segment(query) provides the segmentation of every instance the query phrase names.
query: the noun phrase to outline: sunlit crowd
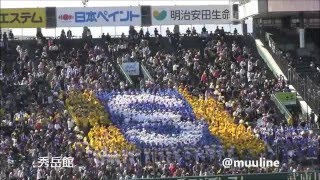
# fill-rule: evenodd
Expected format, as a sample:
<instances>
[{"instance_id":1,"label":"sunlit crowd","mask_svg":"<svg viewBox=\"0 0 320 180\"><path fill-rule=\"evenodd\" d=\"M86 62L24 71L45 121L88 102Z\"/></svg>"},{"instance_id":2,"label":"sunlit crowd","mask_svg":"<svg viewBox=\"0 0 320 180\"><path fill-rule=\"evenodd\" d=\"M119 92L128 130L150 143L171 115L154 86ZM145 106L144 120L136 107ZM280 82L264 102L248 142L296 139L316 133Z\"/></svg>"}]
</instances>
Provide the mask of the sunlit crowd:
<instances>
[{"instance_id":1,"label":"sunlit crowd","mask_svg":"<svg viewBox=\"0 0 320 180\"><path fill-rule=\"evenodd\" d=\"M104 36L101 43L95 44L91 36L82 37L82 44L75 44L71 47L66 47L64 43L73 39L57 39L51 43L38 43L36 47L27 47L22 43L13 47L15 41L9 41L7 47L1 49L2 56L0 77L1 101L0 159L1 165L1 179L60 179L64 180L95 179L108 180L192 176L205 176L221 174L236 174L278 172L292 172L306 170L306 157L313 158L312 163L319 164L319 148L320 136L313 132L308 124L293 125L285 119L271 100L270 95L275 92L289 92L289 86L283 77L273 77L251 43L242 35L228 35L218 27L214 32L203 36L196 33L191 38L199 38L206 45L202 48L197 45L192 49L185 49L180 38L189 38L190 33L183 37L169 31L170 44L176 51L157 50L164 37L160 36L151 37L142 31L138 32L131 27L128 37L114 38ZM280 168L224 168L220 162L226 157L238 159L263 157L271 159L280 159ZM151 81L140 78L137 86L130 85L122 75L118 65L127 62L138 62L146 67L154 79ZM73 168L55 168L40 166L39 157L73 157ZM155 39L155 45L151 39Z\"/></svg>"}]
</instances>

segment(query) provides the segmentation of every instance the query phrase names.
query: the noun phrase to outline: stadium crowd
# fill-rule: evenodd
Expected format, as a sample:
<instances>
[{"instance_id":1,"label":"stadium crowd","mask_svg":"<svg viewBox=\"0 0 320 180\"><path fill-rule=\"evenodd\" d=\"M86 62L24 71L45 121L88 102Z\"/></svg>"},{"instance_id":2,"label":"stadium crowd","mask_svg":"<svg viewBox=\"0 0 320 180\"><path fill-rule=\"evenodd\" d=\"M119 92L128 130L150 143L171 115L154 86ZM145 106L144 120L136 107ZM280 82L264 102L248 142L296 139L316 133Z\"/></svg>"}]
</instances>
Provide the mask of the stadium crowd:
<instances>
[{"instance_id":1,"label":"stadium crowd","mask_svg":"<svg viewBox=\"0 0 320 180\"><path fill-rule=\"evenodd\" d=\"M122 36L117 42L108 35L102 38L103 44L92 44L92 37L89 31L83 34L84 47L65 47L65 34L58 40L39 44L36 50L29 47L17 46L10 58L16 58L14 62L1 61L1 128L0 133L1 179L89 179L126 179L213 175L218 174L229 174L277 172L292 172L306 170L303 165L306 155L318 158L314 163L319 163L319 147L320 137L309 130L309 126L295 121L291 124L287 123L270 100L270 96L273 92L290 91L283 77L269 79L267 69L252 47L243 43L241 35L229 36L218 28L212 33L203 35L206 29L198 35L206 44L204 48L184 49L179 36L169 30L167 34L171 39L171 45L178 50L170 53L163 50L152 52L149 32L137 32L131 28L128 37ZM141 80L139 89L130 86L118 73L117 64L136 61L144 64L154 78L154 83ZM154 122L154 127L147 123L134 124L144 119L138 114L122 121L122 115L127 113L123 104L112 100L120 94L128 96L128 106L135 102L135 111L149 114L155 105L147 102L155 95L162 94L165 98L156 100L160 103L156 108L162 110L163 115L159 114L154 119L161 117L159 122ZM280 168L238 168L224 169L220 162L226 157L232 157L237 159L262 157L281 160ZM74 168L62 168L40 167L39 157L73 157ZM178 123L179 127L174 127L167 119L178 117L183 120ZM187 142L183 138L200 135L206 139ZM172 135L181 131L185 132L181 143ZM181 108L182 105L173 103L178 102L188 104L193 108L194 114L188 109ZM156 33L156 45L161 46L161 35ZM174 108L172 116L165 114L169 108ZM142 95L141 99L130 99L131 95ZM187 35L197 36L197 32L189 30ZM125 128L127 133L123 133L118 127ZM180 114L191 114L188 118ZM9 74L3 69L11 69ZM68 40L72 33L68 31ZM142 138L149 136L148 141ZM184 96L179 97L178 92ZM280 145L282 150L278 153ZM210 138L210 133L215 136ZM199 134L193 133L197 130ZM165 129L160 128L165 125Z\"/></svg>"}]
</instances>

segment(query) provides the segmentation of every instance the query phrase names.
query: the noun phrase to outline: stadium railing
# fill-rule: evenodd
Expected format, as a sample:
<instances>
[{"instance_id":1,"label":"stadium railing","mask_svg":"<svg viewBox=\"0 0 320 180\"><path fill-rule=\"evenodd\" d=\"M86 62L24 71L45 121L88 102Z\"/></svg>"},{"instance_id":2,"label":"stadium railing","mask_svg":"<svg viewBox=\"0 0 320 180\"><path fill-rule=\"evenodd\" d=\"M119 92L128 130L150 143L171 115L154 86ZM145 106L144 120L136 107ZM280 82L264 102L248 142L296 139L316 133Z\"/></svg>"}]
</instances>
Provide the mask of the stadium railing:
<instances>
[{"instance_id":1,"label":"stadium railing","mask_svg":"<svg viewBox=\"0 0 320 180\"><path fill-rule=\"evenodd\" d=\"M125 72L121 65L122 64L118 64L118 66L121 72L124 76L126 79L127 83L131 84L129 85L131 86L135 85L134 84L132 80L129 75Z\"/></svg>"},{"instance_id":2,"label":"stadium railing","mask_svg":"<svg viewBox=\"0 0 320 180\"><path fill-rule=\"evenodd\" d=\"M271 96L271 99L276 105L281 112L283 115L284 113L285 118L288 120L292 118L292 115L291 114L287 109L279 100L273 93Z\"/></svg>"},{"instance_id":3,"label":"stadium railing","mask_svg":"<svg viewBox=\"0 0 320 180\"><path fill-rule=\"evenodd\" d=\"M145 78L152 82L154 82L154 80L147 69L144 65L140 63L141 69L143 73L144 77L147 77Z\"/></svg>"},{"instance_id":4,"label":"stadium railing","mask_svg":"<svg viewBox=\"0 0 320 180\"><path fill-rule=\"evenodd\" d=\"M316 114L319 114L320 108L320 87L315 84L308 76L304 77L301 77L297 72L290 64L288 60L284 58L283 53L277 46L275 42L272 38L272 34L266 32L266 33L261 36L265 36L264 37L260 37L261 39L269 50L280 68L289 81L289 85L290 83L295 88L302 98L303 98Z\"/></svg>"},{"instance_id":5,"label":"stadium railing","mask_svg":"<svg viewBox=\"0 0 320 180\"><path fill-rule=\"evenodd\" d=\"M227 174L223 175L205 176L192 176L180 177L156 178L158 180L320 180L320 172L318 171L312 171L310 172L294 172L270 173L263 173L243 174ZM155 178L143 178L145 179L136 179L139 180L151 180Z\"/></svg>"}]
</instances>

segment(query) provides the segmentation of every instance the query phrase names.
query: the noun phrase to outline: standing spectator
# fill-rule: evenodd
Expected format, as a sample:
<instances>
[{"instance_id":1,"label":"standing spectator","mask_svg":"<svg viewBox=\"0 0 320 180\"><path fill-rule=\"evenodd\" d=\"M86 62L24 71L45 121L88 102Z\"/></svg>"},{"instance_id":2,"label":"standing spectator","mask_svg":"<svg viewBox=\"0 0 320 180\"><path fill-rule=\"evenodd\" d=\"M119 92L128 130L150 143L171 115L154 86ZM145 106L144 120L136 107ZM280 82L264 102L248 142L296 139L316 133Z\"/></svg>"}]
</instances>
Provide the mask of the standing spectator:
<instances>
[{"instance_id":1,"label":"standing spectator","mask_svg":"<svg viewBox=\"0 0 320 180\"><path fill-rule=\"evenodd\" d=\"M103 32L101 36L102 42L105 42L106 40L106 36Z\"/></svg>"},{"instance_id":2,"label":"standing spectator","mask_svg":"<svg viewBox=\"0 0 320 180\"><path fill-rule=\"evenodd\" d=\"M172 34L171 33L169 29L169 27L167 27L166 34L168 37Z\"/></svg>"},{"instance_id":3,"label":"standing spectator","mask_svg":"<svg viewBox=\"0 0 320 180\"><path fill-rule=\"evenodd\" d=\"M220 31L220 35L223 36L225 35L225 32L223 26Z\"/></svg>"},{"instance_id":4,"label":"standing spectator","mask_svg":"<svg viewBox=\"0 0 320 180\"><path fill-rule=\"evenodd\" d=\"M191 31L189 27L188 27L186 31L187 36L190 36L191 35Z\"/></svg>"},{"instance_id":5,"label":"standing spectator","mask_svg":"<svg viewBox=\"0 0 320 180\"><path fill-rule=\"evenodd\" d=\"M91 30L89 28L87 31L87 36L89 39L93 39L92 38Z\"/></svg>"},{"instance_id":6,"label":"standing spectator","mask_svg":"<svg viewBox=\"0 0 320 180\"><path fill-rule=\"evenodd\" d=\"M238 35L238 32L236 28L234 28L234 35Z\"/></svg>"},{"instance_id":7,"label":"standing spectator","mask_svg":"<svg viewBox=\"0 0 320 180\"><path fill-rule=\"evenodd\" d=\"M121 40L124 41L126 37L124 33L122 33L121 36Z\"/></svg>"},{"instance_id":8,"label":"standing spectator","mask_svg":"<svg viewBox=\"0 0 320 180\"><path fill-rule=\"evenodd\" d=\"M62 40L66 39L66 35L64 29L62 29L60 37L60 40Z\"/></svg>"},{"instance_id":9,"label":"standing spectator","mask_svg":"<svg viewBox=\"0 0 320 180\"><path fill-rule=\"evenodd\" d=\"M0 28L0 42L2 38L2 32Z\"/></svg>"},{"instance_id":10,"label":"standing spectator","mask_svg":"<svg viewBox=\"0 0 320 180\"><path fill-rule=\"evenodd\" d=\"M36 39L37 37L37 43L39 44L43 44L43 41L44 37L42 33L41 28L37 28Z\"/></svg>"},{"instance_id":11,"label":"standing spectator","mask_svg":"<svg viewBox=\"0 0 320 180\"><path fill-rule=\"evenodd\" d=\"M213 32L211 30L209 36L212 37L214 36Z\"/></svg>"},{"instance_id":12,"label":"standing spectator","mask_svg":"<svg viewBox=\"0 0 320 180\"><path fill-rule=\"evenodd\" d=\"M148 40L150 36L149 30L148 32L148 28L145 35L145 36Z\"/></svg>"},{"instance_id":13,"label":"standing spectator","mask_svg":"<svg viewBox=\"0 0 320 180\"><path fill-rule=\"evenodd\" d=\"M159 35L157 28L155 28L154 31L155 38L156 37L160 36Z\"/></svg>"},{"instance_id":14,"label":"standing spectator","mask_svg":"<svg viewBox=\"0 0 320 180\"><path fill-rule=\"evenodd\" d=\"M142 26L139 32L139 37L141 40L144 36L144 35L143 29Z\"/></svg>"},{"instance_id":15,"label":"standing spectator","mask_svg":"<svg viewBox=\"0 0 320 180\"><path fill-rule=\"evenodd\" d=\"M106 36L106 40L109 44L111 41L111 37L108 32Z\"/></svg>"},{"instance_id":16,"label":"standing spectator","mask_svg":"<svg viewBox=\"0 0 320 180\"><path fill-rule=\"evenodd\" d=\"M193 27L192 30L192 36L197 36L197 33L195 27Z\"/></svg>"},{"instance_id":17,"label":"standing spectator","mask_svg":"<svg viewBox=\"0 0 320 180\"><path fill-rule=\"evenodd\" d=\"M72 39L72 33L70 29L67 31L67 35L68 39Z\"/></svg>"},{"instance_id":18,"label":"standing spectator","mask_svg":"<svg viewBox=\"0 0 320 180\"><path fill-rule=\"evenodd\" d=\"M4 47L7 49L8 45L8 37L6 31L5 33L4 31L3 36Z\"/></svg>"},{"instance_id":19,"label":"standing spectator","mask_svg":"<svg viewBox=\"0 0 320 180\"><path fill-rule=\"evenodd\" d=\"M220 34L220 30L218 26L217 25L215 32L213 32L217 35Z\"/></svg>"},{"instance_id":20,"label":"standing spectator","mask_svg":"<svg viewBox=\"0 0 320 180\"><path fill-rule=\"evenodd\" d=\"M10 40L14 40L14 36L11 29L9 32L9 38Z\"/></svg>"},{"instance_id":21,"label":"standing spectator","mask_svg":"<svg viewBox=\"0 0 320 180\"><path fill-rule=\"evenodd\" d=\"M136 39L138 33L137 32L134 27L135 26L130 26L129 29L129 34L128 38L131 42L132 41L135 39Z\"/></svg>"},{"instance_id":22,"label":"standing spectator","mask_svg":"<svg viewBox=\"0 0 320 180\"><path fill-rule=\"evenodd\" d=\"M88 27L83 27L82 38L82 39L86 40L87 39L87 35Z\"/></svg>"},{"instance_id":23,"label":"standing spectator","mask_svg":"<svg viewBox=\"0 0 320 180\"><path fill-rule=\"evenodd\" d=\"M205 33L207 31L205 26L203 26L202 31L202 33Z\"/></svg>"}]
</instances>

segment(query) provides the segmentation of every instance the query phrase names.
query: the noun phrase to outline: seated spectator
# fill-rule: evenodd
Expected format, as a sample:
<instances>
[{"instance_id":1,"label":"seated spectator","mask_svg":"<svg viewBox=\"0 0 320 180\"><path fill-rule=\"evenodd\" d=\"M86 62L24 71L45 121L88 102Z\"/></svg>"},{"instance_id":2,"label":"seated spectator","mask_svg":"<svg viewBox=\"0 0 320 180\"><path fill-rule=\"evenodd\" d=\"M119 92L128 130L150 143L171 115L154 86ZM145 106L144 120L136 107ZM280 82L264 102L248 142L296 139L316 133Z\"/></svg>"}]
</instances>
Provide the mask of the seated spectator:
<instances>
[{"instance_id":1,"label":"seated spectator","mask_svg":"<svg viewBox=\"0 0 320 180\"><path fill-rule=\"evenodd\" d=\"M157 28L155 28L154 31L155 38L156 37L160 36L159 35Z\"/></svg>"},{"instance_id":2,"label":"seated spectator","mask_svg":"<svg viewBox=\"0 0 320 180\"><path fill-rule=\"evenodd\" d=\"M14 36L11 29L9 32L9 38L10 40L14 40Z\"/></svg>"},{"instance_id":3,"label":"seated spectator","mask_svg":"<svg viewBox=\"0 0 320 180\"><path fill-rule=\"evenodd\" d=\"M186 31L187 36L190 36L191 34L191 29L190 31L189 26Z\"/></svg>"},{"instance_id":4,"label":"seated spectator","mask_svg":"<svg viewBox=\"0 0 320 180\"><path fill-rule=\"evenodd\" d=\"M72 33L70 29L67 31L67 37L68 39L72 39Z\"/></svg>"}]
</instances>

